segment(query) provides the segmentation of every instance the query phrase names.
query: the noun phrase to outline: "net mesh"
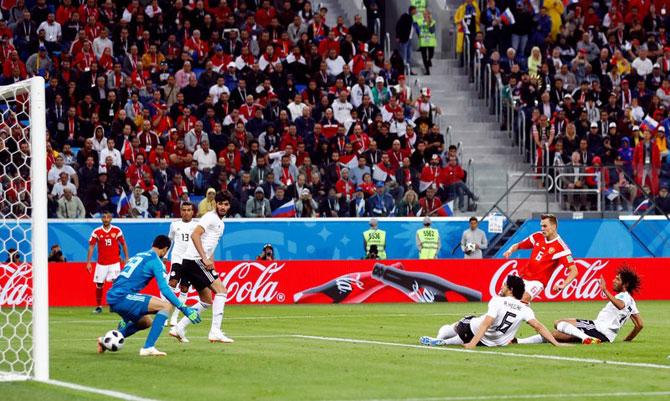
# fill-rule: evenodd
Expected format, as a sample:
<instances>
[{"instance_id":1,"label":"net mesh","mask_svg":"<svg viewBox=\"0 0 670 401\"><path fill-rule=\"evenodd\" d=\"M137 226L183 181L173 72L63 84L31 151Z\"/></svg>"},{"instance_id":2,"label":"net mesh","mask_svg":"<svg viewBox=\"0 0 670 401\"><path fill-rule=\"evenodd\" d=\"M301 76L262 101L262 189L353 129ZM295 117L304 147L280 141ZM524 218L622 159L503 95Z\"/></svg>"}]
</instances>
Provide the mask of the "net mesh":
<instances>
[{"instance_id":1,"label":"net mesh","mask_svg":"<svg viewBox=\"0 0 670 401\"><path fill-rule=\"evenodd\" d=\"M31 167L30 130L31 122L29 109L28 83L4 87L0 87L0 335L0 381L31 376L33 369L32 347L32 269L30 263L32 259L31 236Z\"/></svg>"}]
</instances>

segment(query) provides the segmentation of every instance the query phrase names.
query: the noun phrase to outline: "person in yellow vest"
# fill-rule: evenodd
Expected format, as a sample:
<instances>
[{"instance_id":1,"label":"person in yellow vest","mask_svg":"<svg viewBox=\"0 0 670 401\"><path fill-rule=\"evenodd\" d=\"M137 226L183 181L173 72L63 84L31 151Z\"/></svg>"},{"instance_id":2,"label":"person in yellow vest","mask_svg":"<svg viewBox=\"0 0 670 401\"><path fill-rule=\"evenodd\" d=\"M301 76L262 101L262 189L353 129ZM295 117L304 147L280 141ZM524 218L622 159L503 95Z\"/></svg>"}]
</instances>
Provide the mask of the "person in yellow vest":
<instances>
[{"instance_id":1,"label":"person in yellow vest","mask_svg":"<svg viewBox=\"0 0 670 401\"><path fill-rule=\"evenodd\" d=\"M456 10L454 16L454 22L456 26L457 35L456 44L456 53L460 56L463 52L464 34L468 34L471 35L471 40L480 30L480 18L481 14L477 2L473 0L465 0Z\"/></svg>"},{"instance_id":2,"label":"person in yellow vest","mask_svg":"<svg viewBox=\"0 0 670 401\"><path fill-rule=\"evenodd\" d=\"M417 31L419 38L419 44L426 75L430 75L430 67L432 67L432 59L434 54L434 50L436 46L436 24L432 17L430 11L426 9L423 13L423 18L421 22L415 24L415 28Z\"/></svg>"},{"instance_id":3,"label":"person in yellow vest","mask_svg":"<svg viewBox=\"0 0 670 401\"><path fill-rule=\"evenodd\" d=\"M424 217L423 222L424 227L416 231L416 242L419 253L419 259L437 259L441 243L438 230L431 227L432 222L429 217Z\"/></svg>"},{"instance_id":4,"label":"person in yellow vest","mask_svg":"<svg viewBox=\"0 0 670 401\"><path fill-rule=\"evenodd\" d=\"M385 244L386 246L386 232L378 228L378 221L376 218L372 218L369 223L370 229L366 230L363 234L365 254L366 258L370 258L370 252L372 247L376 247L377 253L376 259L386 259Z\"/></svg>"},{"instance_id":5,"label":"person in yellow vest","mask_svg":"<svg viewBox=\"0 0 670 401\"><path fill-rule=\"evenodd\" d=\"M413 15L413 19L415 23L420 24L423 19L424 12L427 8L427 0L411 0L409 5L415 7L417 12Z\"/></svg>"}]
</instances>

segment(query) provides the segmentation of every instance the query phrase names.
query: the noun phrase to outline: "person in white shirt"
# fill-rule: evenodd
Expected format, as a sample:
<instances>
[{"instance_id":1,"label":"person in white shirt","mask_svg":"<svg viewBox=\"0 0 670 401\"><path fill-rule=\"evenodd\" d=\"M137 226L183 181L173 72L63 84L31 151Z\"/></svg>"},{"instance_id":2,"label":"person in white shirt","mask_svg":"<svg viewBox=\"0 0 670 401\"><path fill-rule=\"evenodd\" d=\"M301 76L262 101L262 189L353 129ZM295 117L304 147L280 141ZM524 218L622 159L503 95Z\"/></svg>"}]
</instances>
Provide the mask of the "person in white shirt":
<instances>
[{"instance_id":1,"label":"person in white shirt","mask_svg":"<svg viewBox=\"0 0 670 401\"><path fill-rule=\"evenodd\" d=\"M180 291L179 299L183 304L187 299L190 285L187 280L182 280L182 261L191 241L191 234L197 224L193 219L195 211L195 205L190 202L183 202L180 207L181 215L181 221L175 221L171 222L168 237L172 240L171 257L171 269L168 284L176 292L178 286ZM175 327L178 323L179 309L175 308L171 316L170 325Z\"/></svg>"},{"instance_id":2,"label":"person in white shirt","mask_svg":"<svg viewBox=\"0 0 670 401\"><path fill-rule=\"evenodd\" d=\"M47 20L42 22L38 27L37 31L44 30L45 32L45 41L51 44L57 44L60 40L62 33L61 29L61 25L55 21L55 14L50 12L47 16Z\"/></svg>"},{"instance_id":3,"label":"person in white shirt","mask_svg":"<svg viewBox=\"0 0 670 401\"><path fill-rule=\"evenodd\" d=\"M339 55L337 53L335 49L330 49L328 56L325 60L327 67L327 72L329 76L334 77L338 76L342 73L343 67L346 63L344 59Z\"/></svg>"},{"instance_id":4,"label":"person in white shirt","mask_svg":"<svg viewBox=\"0 0 670 401\"><path fill-rule=\"evenodd\" d=\"M70 190L73 195L77 195L77 189L72 182L70 182L68 174L65 172L61 172L59 179L54 185L51 192L52 199L59 200L64 194L65 190Z\"/></svg>"},{"instance_id":5,"label":"person in white shirt","mask_svg":"<svg viewBox=\"0 0 670 401\"><path fill-rule=\"evenodd\" d=\"M200 302L193 308L200 312L212 306L212 323L208 338L209 342L224 343L231 343L235 341L226 336L221 330L227 291L214 268L214 252L224 231L225 227L223 220L230 210L230 196L225 192L218 192L215 196L215 209L203 215L191 234L191 240L182 260L182 277L190 282L199 294ZM182 342L187 342L185 335L186 327L190 324L190 320L186 317L170 330L169 334ZM214 291L215 296L211 297Z\"/></svg>"},{"instance_id":6,"label":"person in white shirt","mask_svg":"<svg viewBox=\"0 0 670 401\"><path fill-rule=\"evenodd\" d=\"M208 93L212 98L212 103L215 104L218 102L220 97L222 93L230 94L230 91L228 87L223 84L225 80L223 76L219 76L215 85L211 86Z\"/></svg>"},{"instance_id":7,"label":"person in white shirt","mask_svg":"<svg viewBox=\"0 0 670 401\"><path fill-rule=\"evenodd\" d=\"M580 342L584 344L598 344L602 342L613 342L620 330L630 317L634 327L624 341L631 342L643 328L643 322L635 301L631 294L638 290L640 285L640 279L636 272L625 266L619 269L613 281L613 289L616 295L614 295L608 291L604 278L600 276L599 283L602 291L609 301L601 310L595 320L569 318L557 320L554 325L556 329L553 333L554 337L560 342ZM541 339L533 336L528 338L518 340L519 343L542 343Z\"/></svg>"},{"instance_id":8,"label":"person in white shirt","mask_svg":"<svg viewBox=\"0 0 670 401\"><path fill-rule=\"evenodd\" d=\"M635 69L638 74L644 79L647 75L652 73L653 69L653 64L651 60L647 56L648 50L641 47L638 53L638 57L633 61L631 65L633 69Z\"/></svg>"},{"instance_id":9,"label":"person in white shirt","mask_svg":"<svg viewBox=\"0 0 670 401\"><path fill-rule=\"evenodd\" d=\"M113 43L108 37L109 32L107 28L103 28L101 32L100 31L100 36L93 40L92 48L97 59L100 60L104 52L105 48L109 48L111 52L110 54L113 58Z\"/></svg>"},{"instance_id":10,"label":"person in white shirt","mask_svg":"<svg viewBox=\"0 0 670 401\"><path fill-rule=\"evenodd\" d=\"M107 157L112 157L112 164L122 169L122 159L121 154L119 150L115 148L115 140L112 138L108 138L106 143L107 147L101 150L99 156L100 164L99 168L99 172L106 172L106 165Z\"/></svg>"},{"instance_id":11,"label":"person in white shirt","mask_svg":"<svg viewBox=\"0 0 670 401\"><path fill-rule=\"evenodd\" d=\"M488 241L484 232L484 231L477 227L479 222L476 216L472 216L469 220L469 229L467 229L463 232L461 240L461 248L464 253L464 259L482 259L483 255L482 251L488 247Z\"/></svg>"},{"instance_id":12,"label":"person in white shirt","mask_svg":"<svg viewBox=\"0 0 670 401\"><path fill-rule=\"evenodd\" d=\"M78 177L75 170L71 166L64 164L64 159L60 154L55 158L55 162L52 166L48 173L47 179L49 184L54 185L59 178L61 173L63 172L67 173L69 178L68 182L73 181L76 188L78 185Z\"/></svg>"},{"instance_id":13,"label":"person in white shirt","mask_svg":"<svg viewBox=\"0 0 670 401\"><path fill-rule=\"evenodd\" d=\"M561 345L547 328L535 318L534 313L528 304L521 302L525 289L524 280L517 276L509 275L502 286L499 295L494 297L489 301L487 313L479 317L467 316L455 323L441 327L436 338L424 336L419 339L422 344L430 346L455 345L462 345L466 348L472 349L476 346L506 346L513 340L522 322L526 322L538 332L546 340L556 346Z\"/></svg>"},{"instance_id":14,"label":"person in white shirt","mask_svg":"<svg viewBox=\"0 0 670 401\"><path fill-rule=\"evenodd\" d=\"M215 152L210 149L209 142L206 138L201 141L201 147L196 150L193 154L193 160L196 160L198 163L198 169L204 173L208 173L216 166L217 162L217 157Z\"/></svg>"},{"instance_id":15,"label":"person in white shirt","mask_svg":"<svg viewBox=\"0 0 670 401\"><path fill-rule=\"evenodd\" d=\"M333 112L333 116L340 124L344 124L346 121L351 119L351 111L353 108L352 104L347 101L348 92L345 90L341 90L338 99L335 100L332 105Z\"/></svg>"},{"instance_id":16,"label":"person in white shirt","mask_svg":"<svg viewBox=\"0 0 670 401\"><path fill-rule=\"evenodd\" d=\"M289 103L287 107L290 113L291 121L295 122L298 117L303 115L303 109L309 106L302 102L302 97L300 93L296 93L293 101Z\"/></svg>"},{"instance_id":17,"label":"person in white shirt","mask_svg":"<svg viewBox=\"0 0 670 401\"><path fill-rule=\"evenodd\" d=\"M133 191L133 194L130 199L130 212L132 217L143 218L148 217L147 211L148 211L149 202L147 197L143 195L143 190L141 186L136 186Z\"/></svg>"},{"instance_id":18,"label":"person in white shirt","mask_svg":"<svg viewBox=\"0 0 670 401\"><path fill-rule=\"evenodd\" d=\"M365 79L362 75L358 77L358 83L351 88L351 103L355 108L359 107L362 103L364 95L368 95L372 99L372 92L369 86L365 84Z\"/></svg>"}]
</instances>

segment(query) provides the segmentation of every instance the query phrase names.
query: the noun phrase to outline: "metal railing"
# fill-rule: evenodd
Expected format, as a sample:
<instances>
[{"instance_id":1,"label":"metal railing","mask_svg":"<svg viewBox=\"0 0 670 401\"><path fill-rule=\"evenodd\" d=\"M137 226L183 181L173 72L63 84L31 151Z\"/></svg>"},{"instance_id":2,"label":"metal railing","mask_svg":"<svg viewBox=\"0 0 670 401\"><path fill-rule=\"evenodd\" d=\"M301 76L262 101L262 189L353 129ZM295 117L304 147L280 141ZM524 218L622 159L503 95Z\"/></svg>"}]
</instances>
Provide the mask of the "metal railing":
<instances>
[{"instance_id":1,"label":"metal railing","mask_svg":"<svg viewBox=\"0 0 670 401\"><path fill-rule=\"evenodd\" d=\"M597 201L597 205L596 212L602 212L602 173L599 171L594 173L561 173L555 176L555 182L559 182L558 180L564 177L572 177L576 178L595 177L597 185L596 188L563 188L559 185L555 186L557 194L594 194ZM563 206L563 201L564 197L559 196L560 205Z\"/></svg>"},{"instance_id":2,"label":"metal railing","mask_svg":"<svg viewBox=\"0 0 670 401\"><path fill-rule=\"evenodd\" d=\"M391 44L390 33L388 32L386 32L385 37L386 39L384 45L384 51L386 59L391 57ZM375 21L379 21L378 17Z\"/></svg>"}]
</instances>

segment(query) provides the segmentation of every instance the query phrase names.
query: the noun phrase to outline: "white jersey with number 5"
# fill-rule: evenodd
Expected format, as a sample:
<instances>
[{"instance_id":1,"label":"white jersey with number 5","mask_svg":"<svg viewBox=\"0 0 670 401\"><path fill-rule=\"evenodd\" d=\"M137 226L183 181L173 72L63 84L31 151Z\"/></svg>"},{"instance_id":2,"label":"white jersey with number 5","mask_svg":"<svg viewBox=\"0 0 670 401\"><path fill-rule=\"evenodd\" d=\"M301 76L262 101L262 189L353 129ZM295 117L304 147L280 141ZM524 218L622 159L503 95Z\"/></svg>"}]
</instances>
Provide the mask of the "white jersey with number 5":
<instances>
[{"instance_id":1,"label":"white jersey with number 5","mask_svg":"<svg viewBox=\"0 0 670 401\"><path fill-rule=\"evenodd\" d=\"M605 335L612 342L621 328L632 314L639 314L635 301L628 292L620 292L614 297L624 302L624 308L620 310L610 302L600 311L594 323L597 330Z\"/></svg>"},{"instance_id":2,"label":"white jersey with number 5","mask_svg":"<svg viewBox=\"0 0 670 401\"><path fill-rule=\"evenodd\" d=\"M171 223L168 236L172 240L171 259L171 264L177 263L181 264L191 241L191 234L195 228L197 222L193 220L187 222L181 221L175 221Z\"/></svg>"},{"instance_id":3,"label":"white jersey with number 5","mask_svg":"<svg viewBox=\"0 0 670 401\"><path fill-rule=\"evenodd\" d=\"M494 319L492 325L490 326L481 340L481 342L487 346L505 346L514 338L522 322L526 322L535 318L534 312L529 306L512 297L505 297L495 296L488 302L488 310L486 314L472 319L470 323L473 334L476 334L485 317L489 316Z\"/></svg>"},{"instance_id":4,"label":"white jersey with number 5","mask_svg":"<svg viewBox=\"0 0 670 401\"><path fill-rule=\"evenodd\" d=\"M201 236L202 245L206 256L211 257L218 244L219 240L223 234L225 227L223 220L218 214L215 209L202 216L196 225L201 227L205 230ZM199 260L201 258L195 247L192 239L189 243L184 259L193 260Z\"/></svg>"}]
</instances>

